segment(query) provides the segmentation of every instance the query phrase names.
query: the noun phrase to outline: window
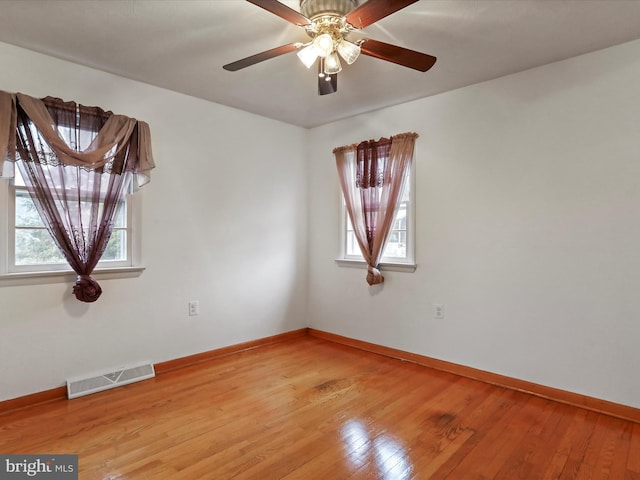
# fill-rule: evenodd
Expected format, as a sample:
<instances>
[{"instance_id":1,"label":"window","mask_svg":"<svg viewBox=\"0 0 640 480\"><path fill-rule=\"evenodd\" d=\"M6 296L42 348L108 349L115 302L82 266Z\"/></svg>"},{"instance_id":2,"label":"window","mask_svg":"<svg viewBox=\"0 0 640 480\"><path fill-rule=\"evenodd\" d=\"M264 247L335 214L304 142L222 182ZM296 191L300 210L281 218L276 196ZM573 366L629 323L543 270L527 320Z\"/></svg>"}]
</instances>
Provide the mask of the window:
<instances>
[{"instance_id":1,"label":"window","mask_svg":"<svg viewBox=\"0 0 640 480\"><path fill-rule=\"evenodd\" d=\"M87 303L96 302L103 290L92 274L99 268L111 278L136 275L145 269L139 266L139 218L131 194L135 189L148 183L153 163L148 123L129 117L53 97L39 98L0 91L0 134L3 159L0 186L0 284L23 283L22 279L39 278L75 272L76 278L73 293L77 300Z\"/></svg>"},{"instance_id":2,"label":"window","mask_svg":"<svg viewBox=\"0 0 640 480\"><path fill-rule=\"evenodd\" d=\"M397 211L387 244L384 251L381 263L384 268L384 264L412 265L415 263L414 246L415 237L414 230L415 217L414 212L414 173L412 169L404 189L402 199ZM342 250L341 260L352 261L364 261L362 256L346 208L344 200L341 195L342 201L342 220L341 224Z\"/></svg>"},{"instance_id":3,"label":"window","mask_svg":"<svg viewBox=\"0 0 640 480\"><path fill-rule=\"evenodd\" d=\"M15 168L15 177L10 180L0 180L1 197L6 196L8 201L1 203L6 206L1 213L4 227L0 229L3 239L0 245L7 246L0 256L6 260L0 263L0 274L33 272L72 271L42 222L35 206L28 193L18 168ZM139 243L139 217L133 195L127 195L120 209L106 249L96 270L127 267L134 267L137 263L139 255L135 251Z\"/></svg>"}]
</instances>

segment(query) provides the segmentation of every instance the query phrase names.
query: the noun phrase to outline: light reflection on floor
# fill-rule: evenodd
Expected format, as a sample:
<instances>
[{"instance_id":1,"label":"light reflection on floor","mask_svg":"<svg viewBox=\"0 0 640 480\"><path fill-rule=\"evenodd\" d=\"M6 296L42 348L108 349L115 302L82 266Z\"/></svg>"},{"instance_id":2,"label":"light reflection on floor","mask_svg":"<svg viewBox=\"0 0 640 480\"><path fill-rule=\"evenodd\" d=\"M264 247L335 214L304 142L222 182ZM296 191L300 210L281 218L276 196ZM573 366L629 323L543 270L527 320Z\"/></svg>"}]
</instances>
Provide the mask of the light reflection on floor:
<instances>
[{"instance_id":1,"label":"light reflection on floor","mask_svg":"<svg viewBox=\"0 0 640 480\"><path fill-rule=\"evenodd\" d=\"M373 438L363 422L356 420L349 420L343 426L341 430L342 439L346 450L346 457L355 471L367 465L376 466L380 480L408 480L413 469L408 455L403 446L387 434L378 435Z\"/></svg>"}]
</instances>

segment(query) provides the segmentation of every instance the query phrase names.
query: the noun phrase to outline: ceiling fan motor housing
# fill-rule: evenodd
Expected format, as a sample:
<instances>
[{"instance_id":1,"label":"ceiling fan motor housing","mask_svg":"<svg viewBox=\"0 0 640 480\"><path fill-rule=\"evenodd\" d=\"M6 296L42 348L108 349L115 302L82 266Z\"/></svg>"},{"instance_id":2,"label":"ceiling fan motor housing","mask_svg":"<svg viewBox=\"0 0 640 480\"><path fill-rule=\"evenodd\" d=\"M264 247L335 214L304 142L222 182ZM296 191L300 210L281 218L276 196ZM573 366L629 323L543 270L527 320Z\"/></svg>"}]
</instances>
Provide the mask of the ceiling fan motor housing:
<instances>
[{"instance_id":1,"label":"ceiling fan motor housing","mask_svg":"<svg viewBox=\"0 0 640 480\"><path fill-rule=\"evenodd\" d=\"M341 17L343 16L358 6L358 0L300 0L300 10L303 15L312 20L316 17L333 15Z\"/></svg>"}]
</instances>

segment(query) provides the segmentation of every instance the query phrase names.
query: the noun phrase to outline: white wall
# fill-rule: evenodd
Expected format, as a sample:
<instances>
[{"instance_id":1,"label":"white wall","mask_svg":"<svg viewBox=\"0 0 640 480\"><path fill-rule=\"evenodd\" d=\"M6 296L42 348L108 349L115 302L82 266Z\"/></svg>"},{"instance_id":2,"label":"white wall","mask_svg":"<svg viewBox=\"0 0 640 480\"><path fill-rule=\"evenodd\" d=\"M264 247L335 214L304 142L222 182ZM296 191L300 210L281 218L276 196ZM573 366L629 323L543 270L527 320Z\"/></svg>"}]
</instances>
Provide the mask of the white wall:
<instances>
[{"instance_id":1,"label":"white wall","mask_svg":"<svg viewBox=\"0 0 640 480\"><path fill-rule=\"evenodd\" d=\"M0 401L63 385L67 377L139 361L159 362L304 327L306 323L306 130L6 45L0 43L0 89L39 97L49 95L109 109L149 122L157 167L152 173L152 181L139 194L143 204L143 262L147 269L140 277L101 281L103 296L94 304L81 304L71 295L72 281L22 286L7 286L7 281L0 281ZM187 302L193 299L200 300L200 316L188 317Z\"/></svg>"},{"instance_id":2,"label":"white wall","mask_svg":"<svg viewBox=\"0 0 640 480\"><path fill-rule=\"evenodd\" d=\"M640 362L640 186L640 41L307 131L0 43L0 61L0 89L38 96L52 95L100 106L150 122L157 166L143 192L143 257L147 269L140 277L102 281L103 297L92 305L74 300L69 281L13 287L0 282L0 400L58 387L69 376L142 360L162 361L307 326L624 404L640 407L640 381L635 373ZM338 250L339 189L331 150L336 146L405 131L417 131L418 270L414 273L386 272L382 289L367 287L363 270L339 267L333 262ZM445 321L432 320L432 304L445 303ZM187 317L187 301L200 299L201 315ZM256 141L237 143L247 131Z\"/></svg>"},{"instance_id":3,"label":"white wall","mask_svg":"<svg viewBox=\"0 0 640 480\"><path fill-rule=\"evenodd\" d=\"M309 325L315 328L640 408L640 245L640 41L634 42L484 83L313 129L310 133L309 186L310 246ZM386 272L383 288L368 288L363 270L337 266L333 261L338 251L339 191L332 149L337 146L407 131L417 131L417 269L415 273ZM445 304L445 320L433 320L432 305Z\"/></svg>"}]
</instances>

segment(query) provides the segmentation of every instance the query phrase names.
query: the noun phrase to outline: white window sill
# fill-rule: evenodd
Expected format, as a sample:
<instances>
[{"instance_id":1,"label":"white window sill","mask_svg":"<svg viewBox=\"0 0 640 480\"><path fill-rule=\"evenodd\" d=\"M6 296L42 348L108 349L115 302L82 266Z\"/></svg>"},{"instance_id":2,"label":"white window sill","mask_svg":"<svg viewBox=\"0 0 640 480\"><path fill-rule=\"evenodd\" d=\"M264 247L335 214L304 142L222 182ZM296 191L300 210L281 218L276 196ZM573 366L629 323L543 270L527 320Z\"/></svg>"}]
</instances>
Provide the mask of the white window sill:
<instances>
[{"instance_id":1,"label":"white window sill","mask_svg":"<svg viewBox=\"0 0 640 480\"><path fill-rule=\"evenodd\" d=\"M407 272L411 273L415 272L418 264L410 263L385 263L383 262L379 264L379 269L382 271L386 271ZM336 264L342 267L359 268L366 268L367 264L363 260L349 259L335 259Z\"/></svg>"},{"instance_id":2,"label":"white window sill","mask_svg":"<svg viewBox=\"0 0 640 480\"><path fill-rule=\"evenodd\" d=\"M55 271L17 272L0 274L0 286L15 286L39 284L64 283L75 280L77 274L70 270L59 270ZM140 276L146 267L140 266L134 267L118 267L97 269L90 275L97 280L123 278L132 278Z\"/></svg>"}]
</instances>

